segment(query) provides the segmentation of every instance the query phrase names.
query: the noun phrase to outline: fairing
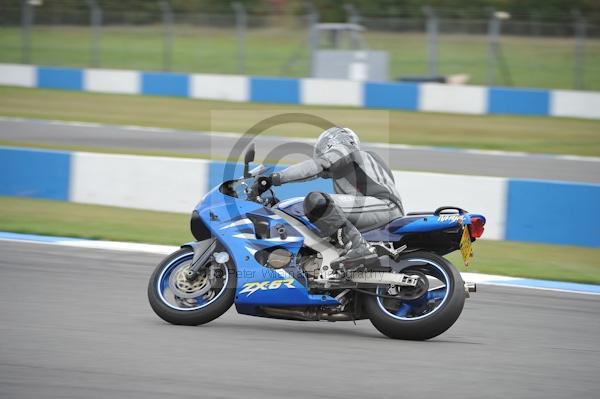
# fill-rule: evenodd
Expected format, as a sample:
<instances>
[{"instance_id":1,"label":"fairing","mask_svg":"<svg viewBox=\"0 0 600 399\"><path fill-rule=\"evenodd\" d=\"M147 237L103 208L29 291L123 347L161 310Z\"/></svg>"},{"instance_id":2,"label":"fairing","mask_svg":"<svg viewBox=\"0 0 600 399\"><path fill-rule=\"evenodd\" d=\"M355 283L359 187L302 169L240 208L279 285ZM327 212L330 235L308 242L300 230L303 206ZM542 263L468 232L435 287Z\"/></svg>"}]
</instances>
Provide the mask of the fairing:
<instances>
[{"instance_id":1,"label":"fairing","mask_svg":"<svg viewBox=\"0 0 600 399\"><path fill-rule=\"evenodd\" d=\"M195 209L203 223L224 247L233 259L237 272L237 282L235 304L240 313L262 316L258 306L310 306L339 305L338 301L327 295L314 295L309 293L306 287L306 277L293 260L286 268L276 270L268 268L258 263L255 257L256 252L262 249L276 247L285 248L296 256L302 246L304 239L285 219L259 204L239 199L222 193L218 187L209 192ZM257 239L252 217L268 222L269 230L274 233L270 238ZM282 225L286 232L285 238L280 237L275 228L276 225Z\"/></svg>"},{"instance_id":2,"label":"fairing","mask_svg":"<svg viewBox=\"0 0 600 399\"><path fill-rule=\"evenodd\" d=\"M210 234L218 240L231 256L237 271L237 283L235 301L238 312L258 316L266 316L259 310L260 306L278 306L295 307L339 305L339 301L328 295L318 295L310 294L307 289L307 278L295 261L297 255L304 242L304 237L284 218L288 215L300 221L310 229L318 234L318 230L304 215L302 203L303 198L294 198L280 203L275 207L282 211L279 214L257 203L240 199L227 183L210 191L195 208L196 216ZM449 229L456 229L462 224L469 225L471 214L458 215L454 214L408 216L394 220L382 227L362 233L368 241L402 241L408 237L421 236L425 233L443 232ZM284 268L275 270L261 265L255 256L257 252L268 248L284 248L294 255L290 264Z\"/></svg>"}]
</instances>

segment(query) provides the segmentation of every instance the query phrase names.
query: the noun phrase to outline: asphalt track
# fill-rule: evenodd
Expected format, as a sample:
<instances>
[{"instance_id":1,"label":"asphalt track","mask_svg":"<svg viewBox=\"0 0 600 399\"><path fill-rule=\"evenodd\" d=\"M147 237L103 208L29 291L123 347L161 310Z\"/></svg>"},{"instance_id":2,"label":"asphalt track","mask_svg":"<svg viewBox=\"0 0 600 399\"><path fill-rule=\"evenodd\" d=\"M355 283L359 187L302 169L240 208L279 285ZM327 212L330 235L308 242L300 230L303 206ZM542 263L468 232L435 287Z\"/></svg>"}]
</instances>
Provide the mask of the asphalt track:
<instances>
[{"instance_id":1,"label":"asphalt track","mask_svg":"<svg viewBox=\"0 0 600 399\"><path fill-rule=\"evenodd\" d=\"M596 296L513 288L479 286L479 292L468 300L462 316L448 332L428 342L393 341L380 335L367 321L328 323L278 321L241 316L231 310L218 320L201 327L183 327L166 324L153 314L147 303L146 288L148 277L161 255L75 248L15 242L0 242L0 398L7 398L314 398L358 398L381 397L420 398L595 398L600 387L600 298Z\"/></svg>"},{"instance_id":2,"label":"asphalt track","mask_svg":"<svg viewBox=\"0 0 600 399\"><path fill-rule=\"evenodd\" d=\"M149 151L159 153L197 155L205 158L230 159L232 148L239 139L239 135L232 134L197 132L130 126L115 126L73 122L26 120L11 118L0 118L0 140L11 142L61 146L92 147L97 149ZM569 156L562 156L471 150L460 150L365 143L365 149L376 151L389 162L392 169L490 176L600 183L600 158ZM255 140L257 148L257 159L281 160L288 162L306 158L311 152L311 140L271 136L258 136Z\"/></svg>"}]
</instances>

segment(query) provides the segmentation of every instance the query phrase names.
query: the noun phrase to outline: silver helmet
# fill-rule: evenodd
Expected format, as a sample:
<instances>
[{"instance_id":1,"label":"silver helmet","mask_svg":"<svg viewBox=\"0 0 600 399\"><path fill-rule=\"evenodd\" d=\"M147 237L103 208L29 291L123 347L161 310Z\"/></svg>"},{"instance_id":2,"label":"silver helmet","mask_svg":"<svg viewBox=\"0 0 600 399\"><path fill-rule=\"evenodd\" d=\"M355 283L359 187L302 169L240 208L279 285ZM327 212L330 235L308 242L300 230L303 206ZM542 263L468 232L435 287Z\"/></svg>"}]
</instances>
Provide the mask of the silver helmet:
<instances>
[{"instance_id":1,"label":"silver helmet","mask_svg":"<svg viewBox=\"0 0 600 399\"><path fill-rule=\"evenodd\" d=\"M356 133L349 128L333 127L324 131L318 138L314 148L314 157L318 158L324 154L330 149L338 145L344 146L352 152L359 149L360 141Z\"/></svg>"}]
</instances>

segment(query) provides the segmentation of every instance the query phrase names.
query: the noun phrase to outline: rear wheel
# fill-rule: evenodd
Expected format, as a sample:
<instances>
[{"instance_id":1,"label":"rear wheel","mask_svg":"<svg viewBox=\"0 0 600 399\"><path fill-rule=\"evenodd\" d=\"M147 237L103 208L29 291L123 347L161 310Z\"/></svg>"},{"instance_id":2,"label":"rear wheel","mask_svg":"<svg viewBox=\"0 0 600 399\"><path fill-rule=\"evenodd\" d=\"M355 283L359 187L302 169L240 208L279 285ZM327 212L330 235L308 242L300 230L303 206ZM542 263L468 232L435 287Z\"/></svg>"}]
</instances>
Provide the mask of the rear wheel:
<instances>
[{"instance_id":1,"label":"rear wheel","mask_svg":"<svg viewBox=\"0 0 600 399\"><path fill-rule=\"evenodd\" d=\"M236 282L236 274L233 266L226 264L217 264L211 256L195 280L189 281L185 278L186 272L190 267L193 256L193 249L186 247L170 255L159 264L151 276L148 287L148 296L151 307L158 316L169 323L181 325L200 325L211 321L225 313L234 302Z\"/></svg>"},{"instance_id":2,"label":"rear wheel","mask_svg":"<svg viewBox=\"0 0 600 399\"><path fill-rule=\"evenodd\" d=\"M414 252L401 257L403 267L394 271L419 277L420 283L415 287L382 286L376 289L375 293L382 296L365 295L365 309L373 325L382 333L391 338L413 340L426 340L441 334L451 327L458 318L462 311L465 299L464 284L459 272L451 263L441 256L426 252Z\"/></svg>"}]
</instances>

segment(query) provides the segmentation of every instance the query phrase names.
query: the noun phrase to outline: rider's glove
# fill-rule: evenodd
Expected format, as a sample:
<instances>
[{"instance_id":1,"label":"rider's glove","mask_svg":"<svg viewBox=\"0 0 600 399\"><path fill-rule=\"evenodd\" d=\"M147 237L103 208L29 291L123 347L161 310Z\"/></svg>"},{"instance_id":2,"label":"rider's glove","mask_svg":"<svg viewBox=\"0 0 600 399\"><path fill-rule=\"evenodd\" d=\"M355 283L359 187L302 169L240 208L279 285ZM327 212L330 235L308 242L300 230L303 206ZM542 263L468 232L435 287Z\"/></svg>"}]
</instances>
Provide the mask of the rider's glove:
<instances>
[{"instance_id":1,"label":"rider's glove","mask_svg":"<svg viewBox=\"0 0 600 399\"><path fill-rule=\"evenodd\" d=\"M275 173L270 176L270 177L272 185L276 186L280 186L282 184L281 179L281 177L279 173Z\"/></svg>"},{"instance_id":2,"label":"rider's glove","mask_svg":"<svg viewBox=\"0 0 600 399\"><path fill-rule=\"evenodd\" d=\"M254 197L258 197L259 196L266 191L273 185L271 176L259 176L261 177L257 177L255 181L250 190L250 196Z\"/></svg>"}]
</instances>

